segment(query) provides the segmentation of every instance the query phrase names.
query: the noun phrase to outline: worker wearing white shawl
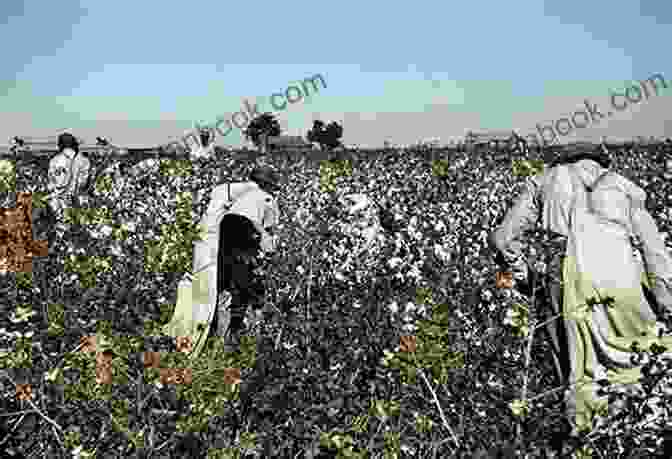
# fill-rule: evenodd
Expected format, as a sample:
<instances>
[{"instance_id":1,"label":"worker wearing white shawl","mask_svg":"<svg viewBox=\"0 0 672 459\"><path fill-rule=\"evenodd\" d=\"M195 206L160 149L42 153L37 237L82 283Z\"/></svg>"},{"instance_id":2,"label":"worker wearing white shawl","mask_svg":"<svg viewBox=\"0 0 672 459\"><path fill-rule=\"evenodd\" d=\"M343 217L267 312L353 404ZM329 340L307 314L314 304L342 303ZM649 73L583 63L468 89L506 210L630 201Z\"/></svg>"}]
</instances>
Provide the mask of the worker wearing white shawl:
<instances>
[{"instance_id":1,"label":"worker wearing white shawl","mask_svg":"<svg viewBox=\"0 0 672 459\"><path fill-rule=\"evenodd\" d=\"M268 168L257 168L251 174L250 181L217 186L212 190L209 206L200 223L202 240L194 242L193 276L185 276L179 284L177 302L171 321L164 326L164 332L171 336L189 336L193 344L189 356L194 358L199 355L205 344L217 312L217 333L222 335L230 324L234 308L238 314L241 308L245 310L246 304L238 304L239 296L229 292L231 281L224 273L228 272L231 276L231 268L223 264L222 242L242 238L233 228L222 229L222 222L229 216L244 217L249 223L251 234L256 229L259 236L259 249L266 254L276 250L277 237L272 234L279 224L279 210L276 198L268 190L278 190L277 179ZM245 284L252 283L248 273L245 277ZM250 240L255 235L249 234ZM226 246L231 250L227 242Z\"/></svg>"},{"instance_id":2,"label":"worker wearing white shawl","mask_svg":"<svg viewBox=\"0 0 672 459\"><path fill-rule=\"evenodd\" d=\"M528 180L526 189L509 212L503 224L492 234L491 241L507 260L521 259L521 244L517 240L525 230L532 228L538 220L544 228L565 237L567 241L561 266L561 304L568 343L558 342L557 335L555 346L567 346L569 365L569 384L575 384L566 391L566 403L569 420L575 431L589 429L596 412L608 402L596 396L597 381L603 379L632 388L640 376L640 368L632 364L630 346L637 340L644 349L654 342L671 348L672 337L658 339L656 315L644 294L642 285L650 287L660 308L667 312L672 311L672 260L652 219L644 207L645 195L643 190L617 173L611 172L593 160L585 159L571 164L562 164ZM599 294L599 298L614 297L613 308L597 304L592 312L585 310L586 300ZM639 260L631 242L631 236L640 240L644 264ZM649 278L656 278L652 286Z\"/></svg>"}]
</instances>

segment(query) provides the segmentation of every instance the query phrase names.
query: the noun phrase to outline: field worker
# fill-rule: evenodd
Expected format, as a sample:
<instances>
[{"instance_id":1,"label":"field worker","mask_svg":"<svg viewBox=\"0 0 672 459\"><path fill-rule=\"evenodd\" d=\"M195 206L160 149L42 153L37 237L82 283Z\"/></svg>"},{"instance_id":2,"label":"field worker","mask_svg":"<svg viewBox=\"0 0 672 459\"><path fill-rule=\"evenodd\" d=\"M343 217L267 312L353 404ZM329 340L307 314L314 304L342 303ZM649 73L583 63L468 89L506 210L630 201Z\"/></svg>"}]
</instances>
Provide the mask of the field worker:
<instances>
[{"instance_id":1,"label":"field worker","mask_svg":"<svg viewBox=\"0 0 672 459\"><path fill-rule=\"evenodd\" d=\"M215 154L215 131L210 128L197 127L195 130L187 134L183 139L184 144L189 152L190 159L209 158Z\"/></svg>"},{"instance_id":2,"label":"field worker","mask_svg":"<svg viewBox=\"0 0 672 459\"><path fill-rule=\"evenodd\" d=\"M190 336L193 343L191 356L198 356L210 332L226 337L227 351L237 346L244 324L244 318L249 304L257 309L263 290L261 283L255 272L261 254L274 252L276 246L274 232L279 220L279 210L275 194L279 190L280 176L269 167L257 167L252 172L248 181L240 183L226 183L213 188L208 208L201 221L202 228L206 231L202 240L194 243L193 279L184 278L180 283L176 307L171 322L163 328L169 336Z\"/></svg>"},{"instance_id":3,"label":"field worker","mask_svg":"<svg viewBox=\"0 0 672 459\"><path fill-rule=\"evenodd\" d=\"M208 158L212 157L215 153L214 149L215 145L214 131L206 129L201 129L198 136L199 144L196 149L192 152L191 156L196 159L201 158Z\"/></svg>"},{"instance_id":4,"label":"field worker","mask_svg":"<svg viewBox=\"0 0 672 459\"><path fill-rule=\"evenodd\" d=\"M58 148L59 152L50 160L48 178L49 204L57 215L62 216L64 209L71 206L75 196L82 192L87 183L90 169L90 163L89 159L79 152L79 141L71 134L65 133L58 136Z\"/></svg>"},{"instance_id":5,"label":"field worker","mask_svg":"<svg viewBox=\"0 0 672 459\"><path fill-rule=\"evenodd\" d=\"M590 430L594 415L602 407L607 406L608 400L598 394L599 380L604 379L628 389L636 390L641 367L634 363L631 346L636 340L647 350L652 342L672 348L672 337L658 338L657 330L664 330L661 322L672 310L672 261L654 221L644 206L646 193L628 179L609 169L610 161L605 148L592 152L577 152L562 158L542 173L527 180L526 187L507 214L504 221L491 236L491 243L523 286L534 272L523 259L521 235L538 225L553 234L554 248L545 277L553 317L563 312L564 318L552 321L553 327L545 327L551 336L555 362L561 384L568 384L564 399L569 423L575 431ZM614 298L611 305L588 306L589 298ZM619 408L609 406L611 413Z\"/></svg>"},{"instance_id":6,"label":"field worker","mask_svg":"<svg viewBox=\"0 0 672 459\"><path fill-rule=\"evenodd\" d=\"M231 294L229 333L229 344L234 346L238 344L248 306L252 305L256 310L261 307L260 301L264 295L262 279L258 278L255 272L261 254L269 254L276 250L276 237L274 233L279 223L279 209L275 195L280 188L280 176L269 166L258 166L252 171L249 182L230 185L231 205L219 224L218 271L217 287L218 295L225 291ZM226 332L222 318L226 316L226 311L218 310L217 325L218 335Z\"/></svg>"}]
</instances>

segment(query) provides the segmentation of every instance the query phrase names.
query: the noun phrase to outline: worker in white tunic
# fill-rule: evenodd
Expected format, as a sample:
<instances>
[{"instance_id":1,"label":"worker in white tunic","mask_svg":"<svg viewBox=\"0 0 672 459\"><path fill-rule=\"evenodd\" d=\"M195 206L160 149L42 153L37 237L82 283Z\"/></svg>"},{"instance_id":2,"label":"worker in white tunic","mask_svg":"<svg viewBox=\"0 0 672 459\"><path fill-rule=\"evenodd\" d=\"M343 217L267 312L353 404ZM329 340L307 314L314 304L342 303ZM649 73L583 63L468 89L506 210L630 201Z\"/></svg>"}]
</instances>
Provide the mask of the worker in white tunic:
<instances>
[{"instance_id":1,"label":"worker in white tunic","mask_svg":"<svg viewBox=\"0 0 672 459\"><path fill-rule=\"evenodd\" d=\"M64 133L58 137L58 153L50 160L48 176L49 205L62 222L63 213L66 207L71 207L74 197L83 190L89 177L90 165L89 159L79 152L79 142L72 134Z\"/></svg>"}]
</instances>

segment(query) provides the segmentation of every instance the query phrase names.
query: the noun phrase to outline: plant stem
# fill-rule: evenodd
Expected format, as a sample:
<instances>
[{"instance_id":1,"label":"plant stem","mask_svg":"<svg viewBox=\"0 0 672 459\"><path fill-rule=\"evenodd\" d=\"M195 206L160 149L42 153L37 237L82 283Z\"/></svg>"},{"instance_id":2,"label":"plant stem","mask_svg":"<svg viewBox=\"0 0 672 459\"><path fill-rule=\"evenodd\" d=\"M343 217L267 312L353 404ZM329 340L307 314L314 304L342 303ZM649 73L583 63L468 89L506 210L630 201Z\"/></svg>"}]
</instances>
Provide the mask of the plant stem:
<instances>
[{"instance_id":1,"label":"plant stem","mask_svg":"<svg viewBox=\"0 0 672 459\"><path fill-rule=\"evenodd\" d=\"M47 416L35 405L33 401L30 398L26 400L33 409L36 412L46 421L56 428L59 432L63 433L63 430L61 426L53 420ZM12 384L16 385L15 381L7 374L3 374Z\"/></svg>"},{"instance_id":2,"label":"plant stem","mask_svg":"<svg viewBox=\"0 0 672 459\"><path fill-rule=\"evenodd\" d=\"M422 369L420 369L419 372L426 384L428 388L432 394L435 404L438 410L444 426L449 432L453 440L459 448L460 444L456 436L454 432L448 423L437 396L435 392L431 386L427 378Z\"/></svg>"},{"instance_id":3,"label":"plant stem","mask_svg":"<svg viewBox=\"0 0 672 459\"><path fill-rule=\"evenodd\" d=\"M523 386L521 392L521 399L524 403L526 401L527 393L529 364L530 364L534 332L536 328L535 320L533 317L533 325L530 329L526 352L523 377ZM520 422L517 422L516 443L520 446L522 440L521 435L522 431ZM532 298L532 305L535 305L536 293L536 283L533 279L532 288L533 295Z\"/></svg>"}]
</instances>

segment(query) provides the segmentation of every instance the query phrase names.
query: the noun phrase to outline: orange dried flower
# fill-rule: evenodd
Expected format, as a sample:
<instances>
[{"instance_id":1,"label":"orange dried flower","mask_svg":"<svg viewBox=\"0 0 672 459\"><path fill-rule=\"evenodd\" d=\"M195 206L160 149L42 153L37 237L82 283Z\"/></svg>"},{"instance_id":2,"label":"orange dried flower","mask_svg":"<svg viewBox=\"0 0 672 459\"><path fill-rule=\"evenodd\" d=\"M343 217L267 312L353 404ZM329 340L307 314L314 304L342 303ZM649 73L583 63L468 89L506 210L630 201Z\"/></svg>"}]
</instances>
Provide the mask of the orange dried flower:
<instances>
[{"instance_id":1,"label":"orange dried flower","mask_svg":"<svg viewBox=\"0 0 672 459\"><path fill-rule=\"evenodd\" d=\"M193 348L193 342L191 337L189 336L182 336L180 337L176 337L176 348L178 352L189 353Z\"/></svg>"},{"instance_id":2,"label":"orange dried flower","mask_svg":"<svg viewBox=\"0 0 672 459\"><path fill-rule=\"evenodd\" d=\"M400 352L415 352L417 348L417 340L416 336L401 336L400 343Z\"/></svg>"},{"instance_id":3,"label":"orange dried flower","mask_svg":"<svg viewBox=\"0 0 672 459\"><path fill-rule=\"evenodd\" d=\"M16 393L17 399L24 401L32 398L32 388L30 384L16 384Z\"/></svg>"},{"instance_id":4,"label":"orange dried flower","mask_svg":"<svg viewBox=\"0 0 672 459\"><path fill-rule=\"evenodd\" d=\"M146 368L150 367L155 368L159 368L160 358L160 353L158 352L145 351L143 354L144 366Z\"/></svg>"},{"instance_id":5,"label":"orange dried flower","mask_svg":"<svg viewBox=\"0 0 672 459\"><path fill-rule=\"evenodd\" d=\"M513 274L510 272L497 272L496 277L496 287L499 288L509 289L513 288Z\"/></svg>"},{"instance_id":6,"label":"orange dried flower","mask_svg":"<svg viewBox=\"0 0 672 459\"><path fill-rule=\"evenodd\" d=\"M80 345L82 345L81 351L79 352L95 352L96 350L96 336L94 335L88 335L90 336L86 336L80 337Z\"/></svg>"}]
</instances>

